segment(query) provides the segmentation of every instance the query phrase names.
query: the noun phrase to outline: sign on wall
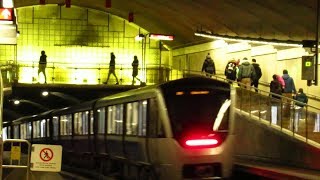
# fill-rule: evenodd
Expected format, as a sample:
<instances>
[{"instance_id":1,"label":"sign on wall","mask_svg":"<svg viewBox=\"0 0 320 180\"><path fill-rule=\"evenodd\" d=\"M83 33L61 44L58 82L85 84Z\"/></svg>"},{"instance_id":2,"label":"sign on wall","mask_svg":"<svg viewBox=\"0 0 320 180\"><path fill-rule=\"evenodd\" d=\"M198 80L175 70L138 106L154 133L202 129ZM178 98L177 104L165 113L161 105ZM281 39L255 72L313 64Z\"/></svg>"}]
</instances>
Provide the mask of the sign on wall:
<instances>
[{"instance_id":1,"label":"sign on wall","mask_svg":"<svg viewBox=\"0 0 320 180\"><path fill-rule=\"evenodd\" d=\"M37 144L33 144L32 146L31 159L31 164L30 169L33 171L38 171L55 172L59 172L61 171L62 153L62 146L60 145L49 145Z\"/></svg>"}]
</instances>

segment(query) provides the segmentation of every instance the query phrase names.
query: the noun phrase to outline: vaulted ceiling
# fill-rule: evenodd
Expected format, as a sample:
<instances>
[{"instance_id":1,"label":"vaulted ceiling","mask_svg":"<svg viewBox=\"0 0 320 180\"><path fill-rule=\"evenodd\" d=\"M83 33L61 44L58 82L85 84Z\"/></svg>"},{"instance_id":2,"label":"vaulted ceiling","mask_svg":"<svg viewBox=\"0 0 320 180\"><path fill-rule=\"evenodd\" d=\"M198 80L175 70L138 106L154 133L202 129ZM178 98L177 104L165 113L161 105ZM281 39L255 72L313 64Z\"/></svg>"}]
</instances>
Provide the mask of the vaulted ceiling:
<instances>
[{"instance_id":1,"label":"vaulted ceiling","mask_svg":"<svg viewBox=\"0 0 320 180\"><path fill-rule=\"evenodd\" d=\"M210 31L215 34L233 36L270 39L299 41L308 39L311 40L315 39L317 20L317 0L111 0L111 8L105 8L106 0L71 0L71 5L101 10L128 20L129 11L134 13L134 23L150 32L175 35L175 40L166 44L175 48L208 41L209 40L193 35L197 30ZM15 7L17 8L26 6L39 5L40 0L14 0ZM58 4L63 5L66 0L45 0L47 4Z\"/></svg>"}]
</instances>

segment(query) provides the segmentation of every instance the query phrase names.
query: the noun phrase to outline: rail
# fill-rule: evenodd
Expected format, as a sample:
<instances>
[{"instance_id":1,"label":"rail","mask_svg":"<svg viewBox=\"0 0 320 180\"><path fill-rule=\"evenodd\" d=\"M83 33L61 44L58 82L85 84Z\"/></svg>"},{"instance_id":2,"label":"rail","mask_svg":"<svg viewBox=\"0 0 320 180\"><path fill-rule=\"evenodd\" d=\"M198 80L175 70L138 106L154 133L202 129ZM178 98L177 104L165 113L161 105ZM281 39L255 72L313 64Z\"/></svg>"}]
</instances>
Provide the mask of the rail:
<instances>
[{"instance_id":1,"label":"rail","mask_svg":"<svg viewBox=\"0 0 320 180\"><path fill-rule=\"evenodd\" d=\"M30 179L29 178L30 161L30 157L31 147L30 149L31 144L26 140L18 139L8 139L3 142L3 144L1 150L3 164L2 165L2 169L26 169L26 180ZM8 153L3 153L6 152Z\"/></svg>"},{"instance_id":2,"label":"rail","mask_svg":"<svg viewBox=\"0 0 320 180\"><path fill-rule=\"evenodd\" d=\"M235 106L239 112L246 114L252 119L264 124L270 127L304 142L320 149L320 109L314 106L306 104L302 107L298 106L297 104L301 105L301 102L295 100L287 97L272 93L266 90L258 89L251 86L247 89L246 89L244 84L238 82L225 79L224 76L218 75L210 77L213 78L228 82L234 87L236 88L236 102ZM188 71L188 76L200 75L204 75L203 73L196 71Z\"/></svg>"},{"instance_id":3,"label":"rail","mask_svg":"<svg viewBox=\"0 0 320 180\"><path fill-rule=\"evenodd\" d=\"M241 112L245 113L253 119L265 124L284 133L296 138L306 143L314 146L320 149L320 109L316 107L306 104L300 102L288 97L282 96L263 90L252 87L249 89L245 89L243 84L237 82L233 82L233 85L237 86L236 84L241 85L237 90L237 99L236 106ZM256 89L259 92L255 92Z\"/></svg>"}]
</instances>

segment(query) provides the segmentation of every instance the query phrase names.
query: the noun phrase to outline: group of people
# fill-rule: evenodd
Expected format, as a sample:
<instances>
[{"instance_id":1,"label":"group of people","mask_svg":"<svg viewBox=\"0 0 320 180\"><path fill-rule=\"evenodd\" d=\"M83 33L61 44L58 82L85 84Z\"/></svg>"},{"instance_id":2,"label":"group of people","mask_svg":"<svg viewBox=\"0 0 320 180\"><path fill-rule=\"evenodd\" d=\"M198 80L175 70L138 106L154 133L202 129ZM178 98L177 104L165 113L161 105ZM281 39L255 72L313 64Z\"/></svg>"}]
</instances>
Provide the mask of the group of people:
<instances>
[{"instance_id":1,"label":"group of people","mask_svg":"<svg viewBox=\"0 0 320 180\"><path fill-rule=\"evenodd\" d=\"M115 65L116 65L115 61L116 57L112 51L110 54L109 70L107 80L103 83L106 84L107 84L109 80L111 74L112 75L115 77L116 81L116 85L120 84L119 83L118 79L115 72ZM135 79L139 80L141 83L141 81L138 77L137 79L138 71L139 61L136 55L135 54L133 61L131 65L132 65L132 77L133 77L132 81L132 85L136 84L135 83Z\"/></svg>"},{"instance_id":2,"label":"group of people","mask_svg":"<svg viewBox=\"0 0 320 180\"><path fill-rule=\"evenodd\" d=\"M42 50L39 62L38 73L38 75L39 77L41 72L44 75L45 83L47 83L46 72L45 70L47 65L47 56L44 50ZM116 81L116 85L120 84L119 83L118 79L115 72L115 65L116 65L115 61L116 57L112 51L110 55L109 70L107 80L103 83L106 84L107 84L111 75L113 75L115 77ZM138 77L137 79L138 71L139 61L136 55L134 58L132 64L132 70L133 68L132 75L133 79L132 80L132 85L136 84L135 83L135 79L136 79L141 82L141 81Z\"/></svg>"},{"instance_id":3,"label":"group of people","mask_svg":"<svg viewBox=\"0 0 320 180\"><path fill-rule=\"evenodd\" d=\"M284 112L289 113L292 100L290 99L294 99L298 102L294 104L300 109L304 107L304 105L308 103L308 98L301 87L296 93L296 90L293 78L289 76L288 71L285 69L282 76L275 74L273 75L273 79L270 83L270 90L272 98L280 99L282 95L282 100L284 104ZM224 73L229 82L236 81L240 82L243 87L247 89L251 89L251 86L255 87L255 91L258 92L259 81L262 76L262 72L260 66L257 62L256 59L252 59L251 64L247 58L243 58L243 59L240 63L240 60L230 60L227 64L225 68L225 72ZM202 71L206 71L207 77L209 73L210 77L215 74L215 69L214 64L209 54L208 54L203 64ZM208 70L207 68L210 63L214 67Z\"/></svg>"},{"instance_id":4,"label":"group of people","mask_svg":"<svg viewBox=\"0 0 320 180\"><path fill-rule=\"evenodd\" d=\"M289 75L287 69L283 70L283 74L282 76L275 74L273 75L273 79L270 83L270 92L274 94L270 95L274 98L279 99L281 97L276 95L281 95L287 98L283 98L283 100L286 104L290 104L290 99L293 98L298 101L297 106L303 107L308 101L308 99L306 95L303 91L303 88L299 88L298 93L296 90L293 78Z\"/></svg>"},{"instance_id":5,"label":"group of people","mask_svg":"<svg viewBox=\"0 0 320 180\"><path fill-rule=\"evenodd\" d=\"M245 87L243 88L250 89L252 85L253 86L255 87L255 91L258 92L258 89L259 81L262 76L262 72L259 64L257 62L256 64L256 59L252 59L252 63L250 63L248 59L244 58L240 64L240 60L234 60L234 59L228 62L225 68L225 73L224 73L227 79L230 80L230 83L237 80L239 82Z\"/></svg>"}]
</instances>

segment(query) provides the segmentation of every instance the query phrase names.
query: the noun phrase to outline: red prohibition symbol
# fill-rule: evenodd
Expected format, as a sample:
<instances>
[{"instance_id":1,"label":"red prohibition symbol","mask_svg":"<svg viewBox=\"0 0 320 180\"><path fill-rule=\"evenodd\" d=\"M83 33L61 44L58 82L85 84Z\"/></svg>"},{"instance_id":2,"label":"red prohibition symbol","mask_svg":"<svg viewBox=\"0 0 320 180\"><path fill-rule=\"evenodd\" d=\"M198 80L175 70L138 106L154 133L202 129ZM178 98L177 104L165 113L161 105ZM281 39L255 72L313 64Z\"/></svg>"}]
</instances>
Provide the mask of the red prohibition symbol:
<instances>
[{"instance_id":1,"label":"red prohibition symbol","mask_svg":"<svg viewBox=\"0 0 320 180\"><path fill-rule=\"evenodd\" d=\"M40 159L46 162L51 160L53 157L53 151L49 148L43 148L40 152Z\"/></svg>"}]
</instances>

